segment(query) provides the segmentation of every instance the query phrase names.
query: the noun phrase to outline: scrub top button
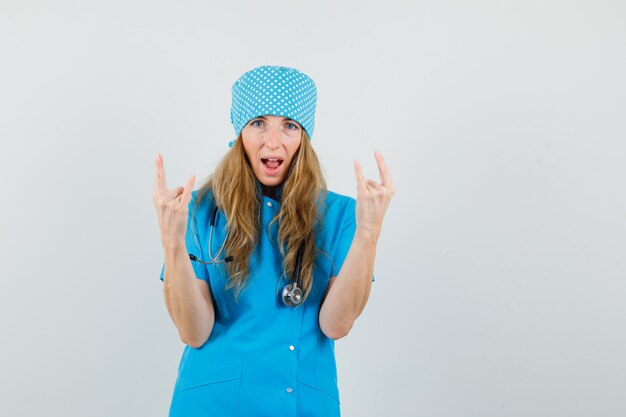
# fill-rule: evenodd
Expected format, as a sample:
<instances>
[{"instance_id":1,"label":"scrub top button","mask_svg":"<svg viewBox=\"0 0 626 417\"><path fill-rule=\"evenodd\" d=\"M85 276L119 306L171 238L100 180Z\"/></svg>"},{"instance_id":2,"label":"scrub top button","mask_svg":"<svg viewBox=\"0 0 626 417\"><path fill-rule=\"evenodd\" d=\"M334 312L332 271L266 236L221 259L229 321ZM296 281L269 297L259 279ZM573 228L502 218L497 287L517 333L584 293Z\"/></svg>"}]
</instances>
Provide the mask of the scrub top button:
<instances>
[{"instance_id":1,"label":"scrub top button","mask_svg":"<svg viewBox=\"0 0 626 417\"><path fill-rule=\"evenodd\" d=\"M272 203L269 201L265 204L269 207L272 207Z\"/></svg>"},{"instance_id":2,"label":"scrub top button","mask_svg":"<svg viewBox=\"0 0 626 417\"><path fill-rule=\"evenodd\" d=\"M289 350L293 351L295 348L293 345L290 345L289 348Z\"/></svg>"},{"instance_id":3,"label":"scrub top button","mask_svg":"<svg viewBox=\"0 0 626 417\"><path fill-rule=\"evenodd\" d=\"M294 390L290 387L289 386L286 390L287 393L292 393L293 391Z\"/></svg>"}]
</instances>

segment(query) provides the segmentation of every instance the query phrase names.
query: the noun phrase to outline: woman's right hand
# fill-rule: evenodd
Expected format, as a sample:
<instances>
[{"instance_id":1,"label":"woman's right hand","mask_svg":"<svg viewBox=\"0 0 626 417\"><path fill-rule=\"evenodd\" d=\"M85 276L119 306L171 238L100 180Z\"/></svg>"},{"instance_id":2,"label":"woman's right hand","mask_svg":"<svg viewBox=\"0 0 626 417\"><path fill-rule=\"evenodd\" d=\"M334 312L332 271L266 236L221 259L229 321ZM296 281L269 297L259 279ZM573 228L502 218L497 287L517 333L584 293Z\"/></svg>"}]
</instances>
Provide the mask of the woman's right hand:
<instances>
[{"instance_id":1,"label":"woman's right hand","mask_svg":"<svg viewBox=\"0 0 626 417\"><path fill-rule=\"evenodd\" d=\"M161 235L161 239L164 249L171 245L178 244L184 245L188 219L188 207L195 182L195 174L189 178L185 187L181 186L168 190L166 183L166 178L162 155L158 153L155 160L156 170L156 181L152 199L154 205L157 213Z\"/></svg>"}]
</instances>

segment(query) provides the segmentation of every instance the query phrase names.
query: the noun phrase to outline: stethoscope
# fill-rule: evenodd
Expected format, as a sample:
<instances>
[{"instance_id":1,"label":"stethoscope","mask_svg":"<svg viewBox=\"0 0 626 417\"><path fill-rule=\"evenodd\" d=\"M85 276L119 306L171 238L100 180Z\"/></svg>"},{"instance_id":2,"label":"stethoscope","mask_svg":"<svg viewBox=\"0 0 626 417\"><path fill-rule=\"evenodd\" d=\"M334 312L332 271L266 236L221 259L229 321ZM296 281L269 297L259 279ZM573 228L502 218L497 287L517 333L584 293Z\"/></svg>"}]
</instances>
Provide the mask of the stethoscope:
<instances>
[{"instance_id":1,"label":"stethoscope","mask_svg":"<svg viewBox=\"0 0 626 417\"><path fill-rule=\"evenodd\" d=\"M290 283L286 284L282 290L279 298L282 302L282 304L288 307L298 307L302 302L302 289L298 286L298 282L300 282L300 272L302 256L303 256L304 245L302 245L298 251L296 262L296 278ZM212 212L210 223L210 227L208 249L209 261L204 261L199 259L191 253L188 254L191 261L199 262L207 265L216 264L220 264L234 261L234 256L225 256L224 258L220 259L222 253L229 235L229 230L227 230L226 235L217 254L213 257L212 249L213 233L218 210L217 206L215 206Z\"/></svg>"}]
</instances>

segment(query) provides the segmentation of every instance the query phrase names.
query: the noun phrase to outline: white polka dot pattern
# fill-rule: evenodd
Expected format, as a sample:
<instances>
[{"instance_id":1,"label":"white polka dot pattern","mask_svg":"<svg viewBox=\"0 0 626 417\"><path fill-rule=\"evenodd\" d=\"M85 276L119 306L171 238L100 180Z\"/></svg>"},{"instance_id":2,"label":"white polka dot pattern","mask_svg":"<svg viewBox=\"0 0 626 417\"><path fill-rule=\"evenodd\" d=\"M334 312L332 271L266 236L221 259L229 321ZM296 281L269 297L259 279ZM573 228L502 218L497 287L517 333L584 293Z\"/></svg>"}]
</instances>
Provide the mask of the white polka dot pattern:
<instances>
[{"instance_id":1,"label":"white polka dot pattern","mask_svg":"<svg viewBox=\"0 0 626 417\"><path fill-rule=\"evenodd\" d=\"M232 88L231 122L238 137L247 122L256 117L263 115L273 115L287 117L299 123L311 139L314 129L314 123L317 94L316 86L310 77L293 68L278 66L260 66L245 73L235 82Z\"/></svg>"}]
</instances>

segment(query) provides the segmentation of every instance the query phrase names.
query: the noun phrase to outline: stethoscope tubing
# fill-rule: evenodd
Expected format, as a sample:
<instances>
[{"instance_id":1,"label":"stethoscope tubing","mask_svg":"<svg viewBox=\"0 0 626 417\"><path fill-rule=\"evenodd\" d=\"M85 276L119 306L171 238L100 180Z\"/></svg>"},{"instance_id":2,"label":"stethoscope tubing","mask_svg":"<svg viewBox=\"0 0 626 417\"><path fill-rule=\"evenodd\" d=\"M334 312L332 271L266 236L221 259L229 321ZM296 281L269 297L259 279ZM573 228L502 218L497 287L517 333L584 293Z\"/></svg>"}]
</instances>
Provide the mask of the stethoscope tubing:
<instances>
[{"instance_id":1,"label":"stethoscope tubing","mask_svg":"<svg viewBox=\"0 0 626 417\"><path fill-rule=\"evenodd\" d=\"M298 307L302 302L302 289L298 287L298 283L300 280L300 273L301 265L304 249L304 242L298 250L296 264L295 279L284 287L281 293L281 298L284 306ZM222 253L225 247L230 231L227 229L225 237L216 255L214 257L212 251L213 233L218 210L217 206L215 206L212 212L210 223L209 239L208 248L209 261L204 261L199 259L194 255L189 252L189 258L193 261L209 265L214 264L221 264L227 262L232 262L234 258L230 256L220 259Z\"/></svg>"}]
</instances>

